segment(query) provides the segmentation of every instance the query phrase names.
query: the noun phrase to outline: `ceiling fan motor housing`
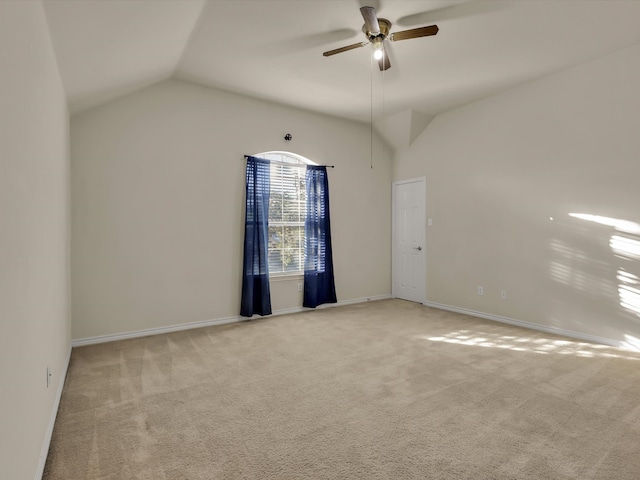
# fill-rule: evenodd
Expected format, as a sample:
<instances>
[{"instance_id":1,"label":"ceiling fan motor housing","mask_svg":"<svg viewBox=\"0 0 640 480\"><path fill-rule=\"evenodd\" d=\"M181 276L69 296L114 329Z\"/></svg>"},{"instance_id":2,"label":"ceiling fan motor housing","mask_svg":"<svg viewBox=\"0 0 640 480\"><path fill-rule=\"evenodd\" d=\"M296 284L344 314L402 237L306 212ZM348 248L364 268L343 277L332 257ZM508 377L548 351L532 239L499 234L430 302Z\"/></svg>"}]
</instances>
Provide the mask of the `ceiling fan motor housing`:
<instances>
[{"instance_id":1,"label":"ceiling fan motor housing","mask_svg":"<svg viewBox=\"0 0 640 480\"><path fill-rule=\"evenodd\" d=\"M378 22L380 33L378 34L372 34L368 29L366 24L363 25L362 30L370 41L373 41L375 38L380 37L384 39L387 37L391 28L392 24L389 20L382 18L378 18Z\"/></svg>"}]
</instances>

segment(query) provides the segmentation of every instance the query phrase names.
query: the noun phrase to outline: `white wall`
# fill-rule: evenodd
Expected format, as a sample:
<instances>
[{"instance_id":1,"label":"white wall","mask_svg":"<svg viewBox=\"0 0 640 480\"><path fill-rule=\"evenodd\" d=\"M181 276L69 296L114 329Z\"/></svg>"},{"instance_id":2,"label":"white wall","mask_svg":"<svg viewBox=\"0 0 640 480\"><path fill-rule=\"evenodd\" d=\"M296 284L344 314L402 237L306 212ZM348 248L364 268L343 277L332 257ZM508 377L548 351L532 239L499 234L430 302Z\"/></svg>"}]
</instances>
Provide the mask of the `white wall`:
<instances>
[{"instance_id":1,"label":"white wall","mask_svg":"<svg viewBox=\"0 0 640 480\"><path fill-rule=\"evenodd\" d=\"M73 338L78 339L239 316L243 233L244 155L271 150L291 150L321 164L333 164L337 168L329 171L335 272L339 302L390 294L390 160L379 156L370 169L370 132L365 125L279 106L178 81L167 81L71 118L72 203L72 244ZM301 297L297 290L297 281L272 281L272 303L275 311L301 307ZM284 142L285 133L292 133L294 141Z\"/></svg>"},{"instance_id":2,"label":"white wall","mask_svg":"<svg viewBox=\"0 0 640 480\"><path fill-rule=\"evenodd\" d=\"M572 212L640 223L640 137L638 133L640 105L640 46L635 46L438 116L411 147L397 153L394 164L395 180L427 175L427 215L433 218L433 226L427 229L427 297L429 301L571 331L640 347L640 293L637 281L640 274L640 226L626 224L616 227L569 216ZM507 289L507 301L499 300L499 290ZM475 294L478 285L484 286L484 297Z\"/></svg>"},{"instance_id":3,"label":"white wall","mask_svg":"<svg viewBox=\"0 0 640 480\"><path fill-rule=\"evenodd\" d=\"M69 282L69 176L68 115L63 91L41 3L1 1L0 6L0 185L0 477L4 479L32 480L43 465L42 450L48 443L52 417L70 349ZM46 365L51 367L53 375L51 387L46 386Z\"/></svg>"}]
</instances>

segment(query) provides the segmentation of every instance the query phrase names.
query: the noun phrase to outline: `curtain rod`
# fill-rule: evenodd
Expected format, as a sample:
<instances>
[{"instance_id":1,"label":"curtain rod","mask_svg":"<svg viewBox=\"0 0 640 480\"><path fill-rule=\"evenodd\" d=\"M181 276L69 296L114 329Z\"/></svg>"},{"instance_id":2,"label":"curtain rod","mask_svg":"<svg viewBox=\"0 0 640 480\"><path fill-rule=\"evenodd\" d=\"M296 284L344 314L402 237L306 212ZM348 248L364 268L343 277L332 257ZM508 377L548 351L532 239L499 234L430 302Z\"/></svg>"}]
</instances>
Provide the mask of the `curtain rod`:
<instances>
[{"instance_id":1,"label":"curtain rod","mask_svg":"<svg viewBox=\"0 0 640 480\"><path fill-rule=\"evenodd\" d=\"M296 164L284 162L279 162L274 160L277 163L281 163L286 165L299 167L306 166L308 165L306 164ZM246 159L250 157L259 158L262 160L265 160L271 162L272 160L266 159L259 157L255 157L255 155L246 155L245 153L244 158ZM313 166L322 166L328 168L335 168L335 166L333 165L310 165Z\"/></svg>"}]
</instances>

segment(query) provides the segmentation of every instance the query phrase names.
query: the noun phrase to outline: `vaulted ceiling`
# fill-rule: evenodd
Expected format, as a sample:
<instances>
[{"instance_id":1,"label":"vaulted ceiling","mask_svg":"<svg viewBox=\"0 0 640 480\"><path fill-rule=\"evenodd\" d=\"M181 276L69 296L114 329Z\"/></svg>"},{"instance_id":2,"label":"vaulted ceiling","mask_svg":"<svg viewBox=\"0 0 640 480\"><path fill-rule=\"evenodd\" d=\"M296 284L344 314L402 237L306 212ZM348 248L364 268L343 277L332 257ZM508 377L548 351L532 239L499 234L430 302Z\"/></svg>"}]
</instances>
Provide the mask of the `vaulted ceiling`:
<instances>
[{"instance_id":1,"label":"vaulted ceiling","mask_svg":"<svg viewBox=\"0 0 640 480\"><path fill-rule=\"evenodd\" d=\"M617 0L265 0L44 0L45 10L71 112L76 113L168 78L176 78L215 88L368 123L373 113L378 120L385 114L393 131L393 119L408 119L424 125L438 113L640 42L640 1ZM366 40L362 30L363 21L359 8L364 5L376 7L379 16L392 21L392 32L436 23L440 29L438 35L391 43L388 48L392 67L383 74L371 60L370 46L323 58L324 51Z\"/></svg>"}]
</instances>

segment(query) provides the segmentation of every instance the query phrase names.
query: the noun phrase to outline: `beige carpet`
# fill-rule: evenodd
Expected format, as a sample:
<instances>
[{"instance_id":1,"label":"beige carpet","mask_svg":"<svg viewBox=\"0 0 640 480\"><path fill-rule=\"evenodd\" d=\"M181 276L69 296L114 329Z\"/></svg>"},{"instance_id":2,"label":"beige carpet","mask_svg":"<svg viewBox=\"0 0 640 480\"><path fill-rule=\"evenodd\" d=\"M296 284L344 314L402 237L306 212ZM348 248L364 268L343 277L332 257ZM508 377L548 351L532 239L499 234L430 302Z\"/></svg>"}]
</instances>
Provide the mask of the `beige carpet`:
<instances>
[{"instance_id":1,"label":"beige carpet","mask_svg":"<svg viewBox=\"0 0 640 480\"><path fill-rule=\"evenodd\" d=\"M533 479L640 479L640 355L437 310L398 300L387 300L79 348L74 349L45 472L44 479L192 479Z\"/></svg>"}]
</instances>

